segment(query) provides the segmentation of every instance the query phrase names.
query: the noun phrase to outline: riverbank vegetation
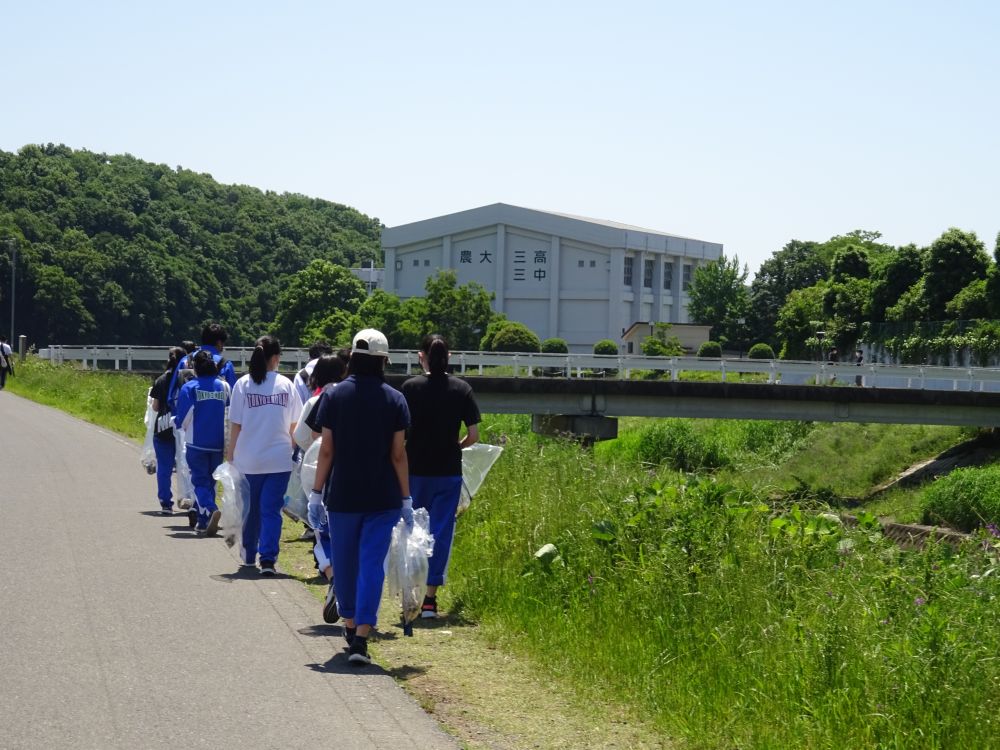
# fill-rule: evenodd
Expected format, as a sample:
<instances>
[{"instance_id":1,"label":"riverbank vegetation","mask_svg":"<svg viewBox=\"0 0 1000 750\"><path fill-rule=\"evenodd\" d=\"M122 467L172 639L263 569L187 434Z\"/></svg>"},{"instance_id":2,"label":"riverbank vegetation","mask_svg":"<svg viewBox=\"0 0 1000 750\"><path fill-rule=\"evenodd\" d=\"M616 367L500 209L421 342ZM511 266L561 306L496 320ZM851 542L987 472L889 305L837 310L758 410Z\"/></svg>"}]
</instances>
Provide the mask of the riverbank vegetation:
<instances>
[{"instance_id":1,"label":"riverbank vegetation","mask_svg":"<svg viewBox=\"0 0 1000 750\"><path fill-rule=\"evenodd\" d=\"M965 437L955 428L683 420L623 419L620 438L591 448L531 434L528 417L485 415L481 434L506 448L483 488L459 523L448 586L441 590L445 627L416 633L436 642L418 671L410 658L396 673L426 705L464 694L469 682L484 683L495 704L510 700L502 660L491 661L491 674L458 656L472 638L490 645L580 700L573 709L606 718L609 705L624 716L642 716L663 742L699 748L844 747L989 747L995 742L1000 704L1000 629L995 614L1000 598L996 536L984 527L961 549L940 545L907 552L882 538L875 516L857 507L858 527L844 527L830 502L848 494L860 497L873 484ZM147 384L142 378L80 372L29 359L11 382L11 389L136 436ZM477 707L477 721L496 727L511 706ZM397 658L408 644L388 639L385 658ZM550 734L532 744L544 747L568 746ZM288 533L282 559L291 564L294 534ZM595 732L589 745L610 746L610 736ZM913 492L930 498L945 479ZM520 694L518 711L531 700Z\"/></svg>"}]
</instances>

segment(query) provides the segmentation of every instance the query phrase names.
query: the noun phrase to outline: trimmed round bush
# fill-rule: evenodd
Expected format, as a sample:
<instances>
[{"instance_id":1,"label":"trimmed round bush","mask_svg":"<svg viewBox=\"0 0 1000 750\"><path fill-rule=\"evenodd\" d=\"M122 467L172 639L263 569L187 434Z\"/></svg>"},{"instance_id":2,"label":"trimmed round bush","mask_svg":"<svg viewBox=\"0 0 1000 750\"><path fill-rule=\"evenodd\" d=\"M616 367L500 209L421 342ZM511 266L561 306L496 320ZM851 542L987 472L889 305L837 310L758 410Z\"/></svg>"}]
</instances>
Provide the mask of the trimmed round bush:
<instances>
[{"instance_id":1,"label":"trimmed round bush","mask_svg":"<svg viewBox=\"0 0 1000 750\"><path fill-rule=\"evenodd\" d=\"M538 336L524 325L516 322L510 322L496 333L493 339L492 346L493 351L502 352L540 352L540 342Z\"/></svg>"},{"instance_id":2,"label":"trimmed round bush","mask_svg":"<svg viewBox=\"0 0 1000 750\"><path fill-rule=\"evenodd\" d=\"M619 353L617 344L613 341L609 339L602 339L594 344L593 353L599 355L616 355Z\"/></svg>"},{"instance_id":3,"label":"trimmed round bush","mask_svg":"<svg viewBox=\"0 0 1000 750\"><path fill-rule=\"evenodd\" d=\"M748 359L758 359L771 360L775 359L774 351L771 346L765 343L755 343L750 349L748 355Z\"/></svg>"},{"instance_id":4,"label":"trimmed round bush","mask_svg":"<svg viewBox=\"0 0 1000 750\"><path fill-rule=\"evenodd\" d=\"M548 338L541 342L541 352L546 353L568 353L569 351L567 342L561 338Z\"/></svg>"},{"instance_id":5,"label":"trimmed round bush","mask_svg":"<svg viewBox=\"0 0 1000 750\"><path fill-rule=\"evenodd\" d=\"M718 342L712 341L705 341L699 348L697 355L698 357L713 358L721 358L722 352L721 346Z\"/></svg>"},{"instance_id":6,"label":"trimmed round bush","mask_svg":"<svg viewBox=\"0 0 1000 750\"><path fill-rule=\"evenodd\" d=\"M947 525L963 531L970 531L987 524L1000 525L1000 463L986 467L958 469L935 481L924 490L922 497L923 523L933 525Z\"/></svg>"}]
</instances>

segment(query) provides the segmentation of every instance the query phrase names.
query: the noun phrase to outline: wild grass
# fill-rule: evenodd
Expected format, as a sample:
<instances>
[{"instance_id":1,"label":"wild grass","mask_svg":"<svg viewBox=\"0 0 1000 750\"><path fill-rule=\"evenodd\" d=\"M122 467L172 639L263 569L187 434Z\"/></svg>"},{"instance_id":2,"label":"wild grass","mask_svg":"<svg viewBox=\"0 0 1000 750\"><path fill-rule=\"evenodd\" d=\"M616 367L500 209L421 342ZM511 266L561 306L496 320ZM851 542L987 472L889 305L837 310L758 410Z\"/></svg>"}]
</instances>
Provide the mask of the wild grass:
<instances>
[{"instance_id":1,"label":"wild grass","mask_svg":"<svg viewBox=\"0 0 1000 750\"><path fill-rule=\"evenodd\" d=\"M692 747L988 747L995 741L1000 692L1000 630L994 614L1000 595L994 560L975 546L957 553L946 546L904 553L881 538L870 515L856 532L795 507L782 514L752 494L715 480L687 477L661 468L656 477L567 443L515 435L461 524L447 591L465 615L479 621L500 645L538 661L601 701L601 695L625 696L657 718L666 733L684 738Z\"/></svg>"},{"instance_id":2,"label":"wild grass","mask_svg":"<svg viewBox=\"0 0 1000 750\"><path fill-rule=\"evenodd\" d=\"M147 392L152 383L150 378L124 373L96 372L68 364L57 366L33 357L29 357L17 365L14 378L8 378L7 387L11 392L60 409L92 423L106 427L133 438L141 439L144 433L143 419Z\"/></svg>"},{"instance_id":3,"label":"wild grass","mask_svg":"<svg viewBox=\"0 0 1000 750\"><path fill-rule=\"evenodd\" d=\"M925 488L921 496L923 522L929 524L945 524L964 531L971 531L989 525L993 533L1000 534L1000 465L996 463L985 467L963 468L954 471Z\"/></svg>"}]
</instances>

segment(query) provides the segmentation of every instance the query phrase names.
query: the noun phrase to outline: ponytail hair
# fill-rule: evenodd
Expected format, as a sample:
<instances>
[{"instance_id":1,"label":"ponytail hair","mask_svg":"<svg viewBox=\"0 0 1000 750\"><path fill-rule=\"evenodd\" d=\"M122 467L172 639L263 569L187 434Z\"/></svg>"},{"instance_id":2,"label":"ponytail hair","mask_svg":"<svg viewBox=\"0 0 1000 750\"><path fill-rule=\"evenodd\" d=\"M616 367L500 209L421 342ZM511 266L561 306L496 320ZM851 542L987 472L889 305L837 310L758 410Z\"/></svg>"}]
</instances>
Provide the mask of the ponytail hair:
<instances>
[{"instance_id":1,"label":"ponytail hair","mask_svg":"<svg viewBox=\"0 0 1000 750\"><path fill-rule=\"evenodd\" d=\"M218 373L218 368L211 353L205 350L200 350L193 355L192 369L197 377L210 376L216 376Z\"/></svg>"},{"instance_id":2,"label":"ponytail hair","mask_svg":"<svg viewBox=\"0 0 1000 750\"><path fill-rule=\"evenodd\" d=\"M423 352L428 369L431 375L443 375L447 373L449 350L447 341L441 334L430 334L425 336L421 343L421 351Z\"/></svg>"},{"instance_id":3,"label":"ponytail hair","mask_svg":"<svg viewBox=\"0 0 1000 750\"><path fill-rule=\"evenodd\" d=\"M275 337L266 335L258 339L249 363L249 374L254 383L261 384L266 379L268 363L273 356L281 354L281 348L279 340Z\"/></svg>"}]
</instances>

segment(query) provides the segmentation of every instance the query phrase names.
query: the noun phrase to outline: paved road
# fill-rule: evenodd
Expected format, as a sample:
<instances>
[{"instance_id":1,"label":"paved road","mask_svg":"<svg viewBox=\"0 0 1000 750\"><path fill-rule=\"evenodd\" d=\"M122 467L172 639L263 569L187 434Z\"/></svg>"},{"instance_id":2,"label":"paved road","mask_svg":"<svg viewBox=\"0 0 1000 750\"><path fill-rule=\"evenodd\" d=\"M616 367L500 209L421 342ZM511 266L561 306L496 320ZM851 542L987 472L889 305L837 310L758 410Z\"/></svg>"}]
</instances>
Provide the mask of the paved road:
<instances>
[{"instance_id":1,"label":"paved road","mask_svg":"<svg viewBox=\"0 0 1000 750\"><path fill-rule=\"evenodd\" d=\"M193 539L184 516L158 517L153 480L139 468L137 446L109 432L0 391L0 685L0 748L241 748L456 748L456 744L379 668L348 666L339 627L323 625L318 604L293 578L264 579L238 572L237 558L219 539Z\"/></svg>"}]
</instances>

